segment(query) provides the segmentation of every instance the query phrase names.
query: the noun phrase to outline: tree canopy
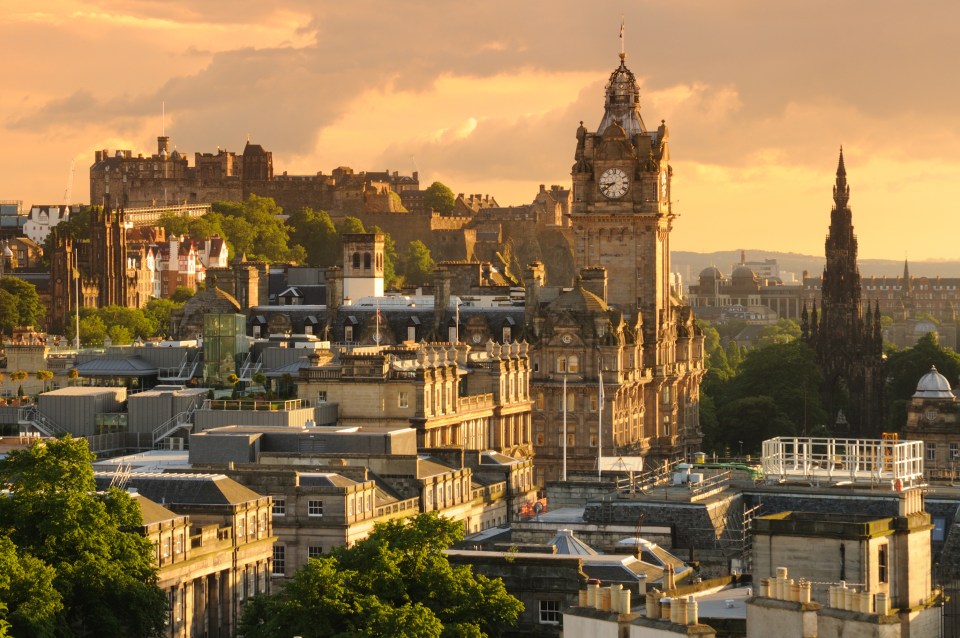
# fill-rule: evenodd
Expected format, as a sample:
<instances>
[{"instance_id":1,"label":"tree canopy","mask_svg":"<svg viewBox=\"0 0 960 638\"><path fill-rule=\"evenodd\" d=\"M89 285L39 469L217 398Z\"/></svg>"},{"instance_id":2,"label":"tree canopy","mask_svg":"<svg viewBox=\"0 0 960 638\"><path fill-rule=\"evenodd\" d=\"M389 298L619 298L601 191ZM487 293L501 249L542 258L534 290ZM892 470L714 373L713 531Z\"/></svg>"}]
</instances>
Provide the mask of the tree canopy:
<instances>
[{"instance_id":1,"label":"tree canopy","mask_svg":"<svg viewBox=\"0 0 960 638\"><path fill-rule=\"evenodd\" d=\"M410 285L418 286L429 282L435 264L426 245L419 240L415 240L409 244L403 260L403 272L406 283Z\"/></svg>"},{"instance_id":2,"label":"tree canopy","mask_svg":"<svg viewBox=\"0 0 960 638\"><path fill-rule=\"evenodd\" d=\"M906 422L906 406L915 392L920 378L930 371L931 366L936 366L937 370L955 386L957 380L960 376L960 354L948 348L941 347L933 334L927 334L919 340L915 346L901 350L889 352L886 364L887 384L887 403L886 430L891 431L901 431Z\"/></svg>"},{"instance_id":3,"label":"tree canopy","mask_svg":"<svg viewBox=\"0 0 960 638\"><path fill-rule=\"evenodd\" d=\"M40 299L35 285L13 276L0 277L0 326L7 330L6 326L14 327L31 325L39 328L42 324L47 310ZM8 296L1 294L6 292ZM13 297L12 301L9 296Z\"/></svg>"},{"instance_id":4,"label":"tree canopy","mask_svg":"<svg viewBox=\"0 0 960 638\"><path fill-rule=\"evenodd\" d=\"M704 384L704 395L711 399L700 411L705 436L704 447L709 451L739 450L739 442L743 441L743 453L759 452L763 439L802 433L813 435L823 432L822 428L828 421L820 399L822 379L813 349L801 341L795 340L784 343L775 342L760 346L746 352L736 369L730 370L727 377L716 375L711 367ZM727 347L727 356L733 353L739 356L740 350Z\"/></svg>"},{"instance_id":5,"label":"tree canopy","mask_svg":"<svg viewBox=\"0 0 960 638\"><path fill-rule=\"evenodd\" d=\"M474 574L469 566L451 566L443 551L462 536L462 525L432 513L420 515L408 521L393 521L377 524L370 536L349 548L337 548L328 556L310 560L279 593L254 598L246 608L238 631L247 638L269 638L282 635L298 635L307 638L361 636L383 636L421 638L498 636L506 628L513 625L523 608L519 601L507 593L501 581Z\"/></svg>"},{"instance_id":6,"label":"tree canopy","mask_svg":"<svg viewBox=\"0 0 960 638\"><path fill-rule=\"evenodd\" d=\"M0 482L9 486L9 497L0 499L0 538L8 539L12 546L0 543L0 561L17 560L31 569L29 586L44 592L49 581L60 598L49 592L47 599L25 604L21 591L5 593L0 580L0 603L7 607L6 620L13 625L11 635L62 636L154 636L163 631L166 614L165 596L157 586L152 543L138 532L143 523L139 508L127 493L115 489L97 493L93 474L92 459L85 440L67 438L38 442L28 448L11 452L0 464Z\"/></svg>"},{"instance_id":7,"label":"tree canopy","mask_svg":"<svg viewBox=\"0 0 960 638\"><path fill-rule=\"evenodd\" d=\"M454 194L451 189L439 181L434 181L424 192L424 204L428 209L436 211L444 215L449 215L454 209L456 199Z\"/></svg>"},{"instance_id":8,"label":"tree canopy","mask_svg":"<svg viewBox=\"0 0 960 638\"><path fill-rule=\"evenodd\" d=\"M304 208L288 216L286 223L289 228L290 240L306 249L306 263L313 266L331 266L337 264L342 258L338 232L328 213L322 210L316 211L310 208Z\"/></svg>"}]
</instances>

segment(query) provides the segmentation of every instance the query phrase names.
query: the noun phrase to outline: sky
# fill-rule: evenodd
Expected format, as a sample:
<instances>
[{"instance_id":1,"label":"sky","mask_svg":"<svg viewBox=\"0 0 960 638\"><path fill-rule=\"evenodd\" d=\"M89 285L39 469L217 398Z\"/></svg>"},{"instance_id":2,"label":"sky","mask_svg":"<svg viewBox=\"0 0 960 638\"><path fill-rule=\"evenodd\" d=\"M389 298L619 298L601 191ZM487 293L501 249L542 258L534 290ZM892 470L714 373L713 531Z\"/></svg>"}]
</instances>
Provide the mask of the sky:
<instances>
[{"instance_id":1,"label":"sky","mask_svg":"<svg viewBox=\"0 0 960 638\"><path fill-rule=\"evenodd\" d=\"M909 3L880 0L579 0L489 0L479 3L438 0L270 0L0 0L0 35L4 62L0 67L0 200L22 200L25 205L88 201L88 171L96 149L126 149L145 154L156 152L156 137L165 131L180 152L241 151L247 139L273 152L275 173L313 174L346 165L358 170L419 171L422 185L441 180L455 192L492 194L501 205L531 203L541 183L569 186L579 120L591 131L601 122L604 83L619 62L621 18L628 66L641 84L641 113L650 129L666 119L670 132L675 220L673 250L763 249L821 255L827 230L838 151L843 146L861 258L955 259L960 175L960 93L956 67L960 54L960 3L950 0Z\"/></svg>"}]
</instances>

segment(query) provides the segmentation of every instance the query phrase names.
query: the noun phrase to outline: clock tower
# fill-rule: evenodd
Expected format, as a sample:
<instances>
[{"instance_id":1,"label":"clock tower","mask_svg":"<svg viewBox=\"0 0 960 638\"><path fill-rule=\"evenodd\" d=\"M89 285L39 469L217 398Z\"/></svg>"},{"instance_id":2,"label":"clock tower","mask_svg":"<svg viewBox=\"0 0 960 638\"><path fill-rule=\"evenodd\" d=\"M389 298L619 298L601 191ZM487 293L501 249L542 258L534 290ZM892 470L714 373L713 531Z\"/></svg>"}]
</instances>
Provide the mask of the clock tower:
<instances>
[{"instance_id":1,"label":"clock tower","mask_svg":"<svg viewBox=\"0 0 960 638\"><path fill-rule=\"evenodd\" d=\"M642 346L642 361L638 367L647 379L642 391L642 426L636 450L659 458L673 458L697 450L701 437L698 418L700 381L704 373L702 333L695 324L692 311L670 287L670 234L674 217L670 200L672 172L669 151L669 133L664 120L655 130L648 130L640 114L639 89L635 76L625 65L626 54L621 53L619 65L611 74L605 89L605 110L596 132L590 132L580 123L572 172L573 198L570 217L574 236L574 254L577 271L603 267L609 279L607 302L627 318L632 330L624 338Z\"/></svg>"},{"instance_id":2,"label":"clock tower","mask_svg":"<svg viewBox=\"0 0 960 638\"><path fill-rule=\"evenodd\" d=\"M663 339L662 330L669 330L673 304L670 283L670 255L669 238L674 216L670 203L671 169L669 162L668 130L664 121L654 132L647 129L640 114L639 89L634 75L625 64L625 54L621 54L620 64L612 73L606 87L604 115L596 133L588 132L582 123L577 132L577 145L572 173L573 191L571 221L574 232L574 250L577 269L602 266L606 268L610 282L608 302L629 316L642 316L644 324L644 342L650 346Z\"/></svg>"}]
</instances>

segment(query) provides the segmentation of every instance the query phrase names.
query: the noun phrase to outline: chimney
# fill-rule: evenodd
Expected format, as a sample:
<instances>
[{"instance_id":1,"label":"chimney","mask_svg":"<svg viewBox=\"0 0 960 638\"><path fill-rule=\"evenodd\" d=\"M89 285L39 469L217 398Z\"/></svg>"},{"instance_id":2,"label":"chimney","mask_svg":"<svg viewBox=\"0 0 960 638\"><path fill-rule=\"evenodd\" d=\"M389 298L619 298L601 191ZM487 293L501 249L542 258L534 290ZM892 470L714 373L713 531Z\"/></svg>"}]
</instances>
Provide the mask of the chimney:
<instances>
[{"instance_id":1,"label":"chimney","mask_svg":"<svg viewBox=\"0 0 960 638\"><path fill-rule=\"evenodd\" d=\"M589 267L581 270L580 275L582 288L591 292L598 296L606 303L607 301L607 270L603 267Z\"/></svg>"},{"instance_id":2,"label":"chimney","mask_svg":"<svg viewBox=\"0 0 960 638\"><path fill-rule=\"evenodd\" d=\"M525 277L525 322L527 326L531 326L539 313L540 293L544 284L545 274L544 266L542 262L536 261L529 264L526 270Z\"/></svg>"}]
</instances>

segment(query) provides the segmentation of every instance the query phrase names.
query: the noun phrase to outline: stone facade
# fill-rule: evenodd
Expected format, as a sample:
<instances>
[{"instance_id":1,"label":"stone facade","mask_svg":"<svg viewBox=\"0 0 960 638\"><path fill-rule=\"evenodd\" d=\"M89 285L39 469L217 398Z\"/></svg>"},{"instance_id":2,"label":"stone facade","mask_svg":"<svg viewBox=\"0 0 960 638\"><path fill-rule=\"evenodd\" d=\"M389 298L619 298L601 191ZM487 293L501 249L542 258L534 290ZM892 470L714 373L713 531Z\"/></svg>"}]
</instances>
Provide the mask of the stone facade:
<instances>
[{"instance_id":1,"label":"stone facade","mask_svg":"<svg viewBox=\"0 0 960 638\"><path fill-rule=\"evenodd\" d=\"M904 436L907 440L920 440L925 442L924 467L925 478L929 480L945 480L954 481L960 468L960 430L958 426L960 411L960 403L951 389L949 381L932 366L930 371L920 379L916 391L907 405L907 419Z\"/></svg>"}]
</instances>

